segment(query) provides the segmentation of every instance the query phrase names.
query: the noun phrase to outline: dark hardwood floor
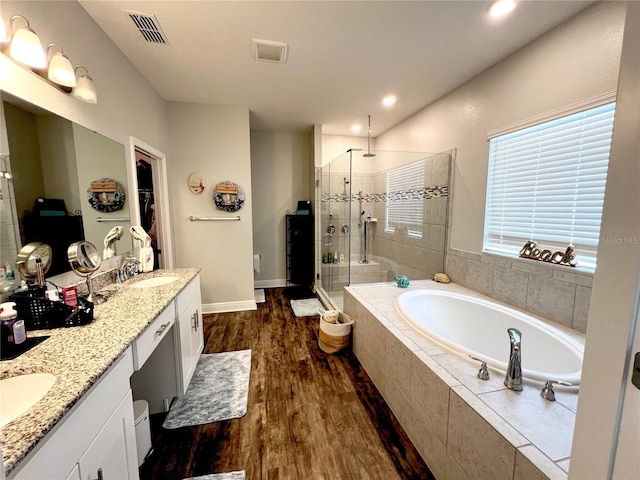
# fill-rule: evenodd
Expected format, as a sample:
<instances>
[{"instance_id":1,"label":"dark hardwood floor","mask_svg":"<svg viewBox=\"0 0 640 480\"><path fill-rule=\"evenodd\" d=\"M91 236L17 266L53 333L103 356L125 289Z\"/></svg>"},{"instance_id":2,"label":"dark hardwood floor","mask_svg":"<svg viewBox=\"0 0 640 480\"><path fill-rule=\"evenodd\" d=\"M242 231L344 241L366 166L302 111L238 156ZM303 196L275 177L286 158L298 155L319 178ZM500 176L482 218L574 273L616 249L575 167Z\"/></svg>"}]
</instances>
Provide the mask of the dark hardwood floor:
<instances>
[{"instance_id":1,"label":"dark hardwood floor","mask_svg":"<svg viewBox=\"0 0 640 480\"><path fill-rule=\"evenodd\" d=\"M266 289L266 302L259 304L257 311L205 315L205 353L253 349L247 414L242 418L193 427L165 431L161 426L165 414L151 415L154 454L141 466L141 479L182 479L187 477L245 469L248 480L430 479L434 478L354 355L350 351L328 356L317 347L318 317L296 318L290 307L288 289Z\"/></svg>"}]
</instances>

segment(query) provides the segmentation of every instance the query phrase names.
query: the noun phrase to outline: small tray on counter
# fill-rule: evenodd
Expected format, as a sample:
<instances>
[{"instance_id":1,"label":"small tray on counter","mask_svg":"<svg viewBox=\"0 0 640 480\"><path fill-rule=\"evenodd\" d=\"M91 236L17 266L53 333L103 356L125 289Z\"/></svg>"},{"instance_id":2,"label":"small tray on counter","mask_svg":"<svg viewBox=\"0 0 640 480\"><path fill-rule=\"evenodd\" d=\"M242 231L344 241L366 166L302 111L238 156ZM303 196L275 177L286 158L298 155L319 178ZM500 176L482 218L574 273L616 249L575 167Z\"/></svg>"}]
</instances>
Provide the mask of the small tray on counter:
<instances>
[{"instance_id":1,"label":"small tray on counter","mask_svg":"<svg viewBox=\"0 0 640 480\"><path fill-rule=\"evenodd\" d=\"M94 304L85 298L78 297L78 307L73 307L59 301L52 301L44 297L44 292L38 288L34 289L33 288L27 291L14 293L9 300L16 303L15 309L18 313L18 318L24 319L27 331L43 329L52 329L85 325L92 322L94 317Z\"/></svg>"}]
</instances>

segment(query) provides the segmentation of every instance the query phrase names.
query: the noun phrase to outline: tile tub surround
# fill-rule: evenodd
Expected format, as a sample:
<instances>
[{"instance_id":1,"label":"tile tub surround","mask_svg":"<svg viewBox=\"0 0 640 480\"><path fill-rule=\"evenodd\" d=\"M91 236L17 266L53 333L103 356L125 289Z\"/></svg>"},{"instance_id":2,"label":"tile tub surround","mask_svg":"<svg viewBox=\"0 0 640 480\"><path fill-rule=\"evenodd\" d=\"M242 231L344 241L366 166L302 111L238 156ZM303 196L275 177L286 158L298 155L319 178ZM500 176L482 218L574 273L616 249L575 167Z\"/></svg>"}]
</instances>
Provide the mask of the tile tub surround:
<instances>
[{"instance_id":1,"label":"tile tub surround","mask_svg":"<svg viewBox=\"0 0 640 480\"><path fill-rule=\"evenodd\" d=\"M354 319L353 340L354 352L438 480L486 478L522 480L527 479L566 479L578 396L575 392L556 388L556 402L549 402L539 396L541 385L526 384L523 392L516 393L503 387L503 375L492 372L490 381L482 381L476 377L478 365L445 351L432 342L418 335L395 311L394 298L408 290L431 288L457 291L483 298L487 297L454 284L444 285L428 280L412 281L409 289L400 289L393 282L345 287L344 311ZM552 322L547 322L583 342L584 335ZM505 331L505 350L509 348L508 338Z\"/></svg>"},{"instance_id":2,"label":"tile tub surround","mask_svg":"<svg viewBox=\"0 0 640 480\"><path fill-rule=\"evenodd\" d=\"M450 248L447 253L445 271L453 282L534 315L540 316L586 334L587 323L593 280L593 275L569 267L548 264L531 260L470 252Z\"/></svg>"},{"instance_id":3,"label":"tile tub surround","mask_svg":"<svg viewBox=\"0 0 640 480\"><path fill-rule=\"evenodd\" d=\"M47 372L56 375L56 381L47 394L27 412L0 429L0 441L2 445L3 465L7 475L19 463L108 369L175 297L201 271L195 267L169 270L160 270L137 276L137 280L158 276L173 275L180 277L177 281L155 288L135 289L130 287L134 280L121 285L119 291L102 304L95 306L93 322L85 326L28 332L28 336L50 335L48 339L16 359L0 362L0 379L28 373Z\"/></svg>"}]
</instances>

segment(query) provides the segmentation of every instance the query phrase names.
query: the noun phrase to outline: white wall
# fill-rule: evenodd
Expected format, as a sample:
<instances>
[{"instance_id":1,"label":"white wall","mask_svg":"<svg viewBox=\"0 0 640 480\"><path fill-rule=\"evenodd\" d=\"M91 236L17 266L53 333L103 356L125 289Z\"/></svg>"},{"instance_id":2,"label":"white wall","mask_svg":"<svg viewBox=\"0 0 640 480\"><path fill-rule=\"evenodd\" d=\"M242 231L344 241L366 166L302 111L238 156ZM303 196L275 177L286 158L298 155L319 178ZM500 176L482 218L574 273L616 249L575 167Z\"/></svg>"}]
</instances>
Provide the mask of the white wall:
<instances>
[{"instance_id":1,"label":"white wall","mask_svg":"<svg viewBox=\"0 0 640 480\"><path fill-rule=\"evenodd\" d=\"M313 166L310 149L309 133L276 132L268 131L251 131L251 159L253 202L253 245L254 253L262 255L260 273L254 275L256 287L282 286L286 284L285 233L285 215L287 210L295 212L298 200L313 200L312 178L309 174Z\"/></svg>"},{"instance_id":2,"label":"white wall","mask_svg":"<svg viewBox=\"0 0 640 480\"><path fill-rule=\"evenodd\" d=\"M253 285L253 269L252 198L249 111L246 107L195 104L168 102L169 153L168 174L177 267L197 266L202 268L201 278L204 312L255 308ZM228 213L216 209L211 193L216 184L226 180L234 182L244 189L246 197L243 207L235 213ZM187 180L191 172L200 172L207 178L207 187L201 195L194 195L188 188ZM240 215L242 221L204 222L190 222L188 216L231 217Z\"/></svg>"},{"instance_id":3,"label":"white wall","mask_svg":"<svg viewBox=\"0 0 640 480\"><path fill-rule=\"evenodd\" d=\"M624 16L624 4L619 2L606 2L595 5L517 52L403 122L376 138L376 150L392 150L436 152L457 148L452 213L451 248L481 253L482 247L488 152L487 132L510 125L609 92L615 91L618 75Z\"/></svg>"},{"instance_id":4,"label":"white wall","mask_svg":"<svg viewBox=\"0 0 640 480\"><path fill-rule=\"evenodd\" d=\"M603 211L597 269L594 280L579 406L577 414L569 478L577 479L594 478L640 479L640 459L638 452L640 437L640 392L630 383L634 353L640 350L640 331L638 327L640 244L640 193L640 136L640 57L637 52L640 41L640 4L632 1L628 8L616 112ZM622 409L620 432L615 429ZM609 477L610 467L615 461L613 476ZM616 436L620 436L616 453Z\"/></svg>"},{"instance_id":5,"label":"white wall","mask_svg":"<svg viewBox=\"0 0 640 480\"><path fill-rule=\"evenodd\" d=\"M328 164L337 158L341 156L350 149L358 149L367 150L367 137L346 136L334 135L322 135L322 162L320 165L316 164L317 167L323 166ZM371 139L371 150L374 150L375 140Z\"/></svg>"}]
</instances>

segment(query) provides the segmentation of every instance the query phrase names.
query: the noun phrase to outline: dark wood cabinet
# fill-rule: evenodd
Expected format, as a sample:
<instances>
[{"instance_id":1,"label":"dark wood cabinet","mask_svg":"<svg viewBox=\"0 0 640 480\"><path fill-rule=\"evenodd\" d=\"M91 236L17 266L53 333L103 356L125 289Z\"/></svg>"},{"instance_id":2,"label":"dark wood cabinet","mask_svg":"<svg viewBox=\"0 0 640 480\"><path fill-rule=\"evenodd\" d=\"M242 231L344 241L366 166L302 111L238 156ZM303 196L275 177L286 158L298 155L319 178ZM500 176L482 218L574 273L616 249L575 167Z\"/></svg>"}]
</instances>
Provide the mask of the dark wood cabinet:
<instances>
[{"instance_id":1,"label":"dark wood cabinet","mask_svg":"<svg viewBox=\"0 0 640 480\"><path fill-rule=\"evenodd\" d=\"M286 214L286 255L287 285L292 285L309 286L313 284L314 274L314 219L313 215L306 215Z\"/></svg>"}]
</instances>

